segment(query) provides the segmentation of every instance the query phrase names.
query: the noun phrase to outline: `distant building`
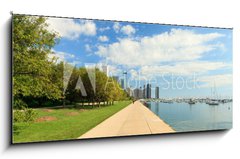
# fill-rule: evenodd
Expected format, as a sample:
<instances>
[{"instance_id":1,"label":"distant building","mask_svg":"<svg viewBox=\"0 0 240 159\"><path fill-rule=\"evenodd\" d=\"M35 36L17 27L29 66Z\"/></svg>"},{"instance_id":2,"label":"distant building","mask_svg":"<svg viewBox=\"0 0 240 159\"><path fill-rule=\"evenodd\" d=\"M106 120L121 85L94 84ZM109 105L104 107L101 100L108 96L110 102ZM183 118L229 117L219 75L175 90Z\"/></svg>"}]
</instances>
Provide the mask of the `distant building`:
<instances>
[{"instance_id":1,"label":"distant building","mask_svg":"<svg viewBox=\"0 0 240 159\"><path fill-rule=\"evenodd\" d=\"M127 90L128 86L128 82L127 73L128 75L127 71L124 71L123 73L125 80L125 87Z\"/></svg>"},{"instance_id":2,"label":"distant building","mask_svg":"<svg viewBox=\"0 0 240 159\"><path fill-rule=\"evenodd\" d=\"M133 90L133 96L135 99L139 99L139 89L137 88Z\"/></svg>"},{"instance_id":3,"label":"distant building","mask_svg":"<svg viewBox=\"0 0 240 159\"><path fill-rule=\"evenodd\" d=\"M155 90L155 98L159 98L159 87L156 87Z\"/></svg>"},{"instance_id":4,"label":"distant building","mask_svg":"<svg viewBox=\"0 0 240 159\"><path fill-rule=\"evenodd\" d=\"M127 88L126 91L129 96L132 97L134 96L134 93L132 89L131 88Z\"/></svg>"},{"instance_id":5,"label":"distant building","mask_svg":"<svg viewBox=\"0 0 240 159\"><path fill-rule=\"evenodd\" d=\"M141 98L145 99L146 97L146 90L145 85L143 86L142 95L143 97Z\"/></svg>"},{"instance_id":6,"label":"distant building","mask_svg":"<svg viewBox=\"0 0 240 159\"><path fill-rule=\"evenodd\" d=\"M124 89L124 79L121 79L121 88Z\"/></svg>"},{"instance_id":7,"label":"distant building","mask_svg":"<svg viewBox=\"0 0 240 159\"><path fill-rule=\"evenodd\" d=\"M133 93L133 97L136 99L142 99L143 97L143 91L141 87L139 88L134 89Z\"/></svg>"},{"instance_id":8,"label":"distant building","mask_svg":"<svg viewBox=\"0 0 240 159\"><path fill-rule=\"evenodd\" d=\"M139 93L139 99L143 99L143 91L141 87L140 86Z\"/></svg>"},{"instance_id":9,"label":"distant building","mask_svg":"<svg viewBox=\"0 0 240 159\"><path fill-rule=\"evenodd\" d=\"M147 84L146 93L146 98L151 98L151 84Z\"/></svg>"}]
</instances>

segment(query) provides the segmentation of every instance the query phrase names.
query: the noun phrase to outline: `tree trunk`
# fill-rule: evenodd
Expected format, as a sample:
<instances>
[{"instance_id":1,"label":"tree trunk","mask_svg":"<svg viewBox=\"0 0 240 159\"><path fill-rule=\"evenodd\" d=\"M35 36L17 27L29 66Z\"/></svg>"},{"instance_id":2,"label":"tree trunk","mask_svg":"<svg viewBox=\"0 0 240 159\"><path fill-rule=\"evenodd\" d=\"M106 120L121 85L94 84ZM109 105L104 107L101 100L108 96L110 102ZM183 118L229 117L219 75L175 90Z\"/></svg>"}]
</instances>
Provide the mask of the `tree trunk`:
<instances>
[{"instance_id":1,"label":"tree trunk","mask_svg":"<svg viewBox=\"0 0 240 159\"><path fill-rule=\"evenodd\" d=\"M65 108L65 97L63 100L63 108Z\"/></svg>"}]
</instances>

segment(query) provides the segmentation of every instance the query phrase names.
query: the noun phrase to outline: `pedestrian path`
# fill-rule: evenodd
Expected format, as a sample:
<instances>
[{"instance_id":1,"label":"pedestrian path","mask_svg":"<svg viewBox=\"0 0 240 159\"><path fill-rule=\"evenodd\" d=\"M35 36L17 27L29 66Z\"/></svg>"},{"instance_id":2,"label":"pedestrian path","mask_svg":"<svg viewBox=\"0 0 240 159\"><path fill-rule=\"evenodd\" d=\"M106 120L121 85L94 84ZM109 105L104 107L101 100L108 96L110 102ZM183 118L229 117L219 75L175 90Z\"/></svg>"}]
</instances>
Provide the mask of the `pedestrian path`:
<instances>
[{"instance_id":1,"label":"pedestrian path","mask_svg":"<svg viewBox=\"0 0 240 159\"><path fill-rule=\"evenodd\" d=\"M133 103L135 104L131 104L117 113L107 119L98 125L81 136L80 135L79 139L86 138L90 138L111 137L121 136L138 135L154 134L167 133L171 133L175 132L172 128L161 119L152 112L145 106L141 103L141 102L137 101Z\"/></svg>"}]
</instances>

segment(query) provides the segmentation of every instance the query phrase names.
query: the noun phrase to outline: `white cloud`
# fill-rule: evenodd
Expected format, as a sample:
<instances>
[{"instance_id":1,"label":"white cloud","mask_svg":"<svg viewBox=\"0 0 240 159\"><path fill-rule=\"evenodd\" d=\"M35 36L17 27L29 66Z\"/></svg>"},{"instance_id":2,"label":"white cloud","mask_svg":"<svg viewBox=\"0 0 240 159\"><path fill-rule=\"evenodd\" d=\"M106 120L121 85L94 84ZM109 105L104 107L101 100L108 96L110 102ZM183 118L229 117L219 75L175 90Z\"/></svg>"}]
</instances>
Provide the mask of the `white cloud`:
<instances>
[{"instance_id":1,"label":"white cloud","mask_svg":"<svg viewBox=\"0 0 240 159\"><path fill-rule=\"evenodd\" d=\"M202 88L211 87L213 88L215 84L216 87L218 87L230 85L232 85L232 74L221 74L219 75L213 75L200 77L196 80L199 82L203 82L203 84L199 86Z\"/></svg>"},{"instance_id":2,"label":"white cloud","mask_svg":"<svg viewBox=\"0 0 240 159\"><path fill-rule=\"evenodd\" d=\"M73 19L61 18L48 18L46 22L49 24L48 29L51 31L55 31L59 33L61 37L64 37L68 39L73 40L77 39L80 35L92 36L96 34L96 26L94 22L87 20L82 20L79 22L74 21Z\"/></svg>"},{"instance_id":3,"label":"white cloud","mask_svg":"<svg viewBox=\"0 0 240 159\"><path fill-rule=\"evenodd\" d=\"M133 80L139 79L140 75L140 72L139 72L134 69L130 69L128 72L130 73L132 81Z\"/></svg>"},{"instance_id":4,"label":"white cloud","mask_svg":"<svg viewBox=\"0 0 240 159\"><path fill-rule=\"evenodd\" d=\"M99 36L98 40L102 42L107 42L109 40L107 36Z\"/></svg>"},{"instance_id":5,"label":"white cloud","mask_svg":"<svg viewBox=\"0 0 240 159\"><path fill-rule=\"evenodd\" d=\"M122 73L122 69L121 69L116 66L112 65L108 65L109 75L112 76L117 76L122 75L123 71Z\"/></svg>"},{"instance_id":6,"label":"white cloud","mask_svg":"<svg viewBox=\"0 0 240 159\"><path fill-rule=\"evenodd\" d=\"M131 67L145 65L158 65L163 62L190 61L196 60L201 58L206 53L213 50L220 49L224 46L220 43L213 43L216 39L224 36L223 34L215 33L202 34L198 34L193 31L189 30L176 29L172 29L171 31L149 37L148 36L136 39L124 38L126 39L119 39L119 41L108 45L99 45L96 54L102 57L115 64L125 65Z\"/></svg>"},{"instance_id":7,"label":"white cloud","mask_svg":"<svg viewBox=\"0 0 240 159\"><path fill-rule=\"evenodd\" d=\"M49 61L50 60L56 60L57 64L58 63L62 61L72 60L75 59L75 55L70 53L63 52L52 50L53 53L52 54L48 54Z\"/></svg>"},{"instance_id":8,"label":"white cloud","mask_svg":"<svg viewBox=\"0 0 240 159\"><path fill-rule=\"evenodd\" d=\"M130 25L126 25L121 28L121 32L129 36L135 33L136 32L134 28Z\"/></svg>"},{"instance_id":9,"label":"white cloud","mask_svg":"<svg viewBox=\"0 0 240 159\"><path fill-rule=\"evenodd\" d=\"M119 23L120 22L115 22L113 26L114 31L117 33L119 32L121 27Z\"/></svg>"},{"instance_id":10,"label":"white cloud","mask_svg":"<svg viewBox=\"0 0 240 159\"><path fill-rule=\"evenodd\" d=\"M107 27L99 28L99 31L102 32L109 30L110 30L110 27L108 25Z\"/></svg>"},{"instance_id":11,"label":"white cloud","mask_svg":"<svg viewBox=\"0 0 240 159\"><path fill-rule=\"evenodd\" d=\"M206 73L209 71L210 71L227 68L231 68L231 65L227 63L219 62L201 61L194 61L189 62L180 62L173 65L164 65L158 66L154 65L146 66L141 67L140 71L142 75L154 76L157 75L167 75L165 74L172 75L185 75L183 76L190 75L197 75Z\"/></svg>"},{"instance_id":12,"label":"white cloud","mask_svg":"<svg viewBox=\"0 0 240 159\"><path fill-rule=\"evenodd\" d=\"M134 27L130 25L126 25L122 26L119 22L115 22L113 26L114 31L117 33L121 32L122 33L129 36L134 34L136 31Z\"/></svg>"},{"instance_id":13,"label":"white cloud","mask_svg":"<svg viewBox=\"0 0 240 159\"><path fill-rule=\"evenodd\" d=\"M85 48L86 52L92 52L91 46L89 44L85 44Z\"/></svg>"}]
</instances>

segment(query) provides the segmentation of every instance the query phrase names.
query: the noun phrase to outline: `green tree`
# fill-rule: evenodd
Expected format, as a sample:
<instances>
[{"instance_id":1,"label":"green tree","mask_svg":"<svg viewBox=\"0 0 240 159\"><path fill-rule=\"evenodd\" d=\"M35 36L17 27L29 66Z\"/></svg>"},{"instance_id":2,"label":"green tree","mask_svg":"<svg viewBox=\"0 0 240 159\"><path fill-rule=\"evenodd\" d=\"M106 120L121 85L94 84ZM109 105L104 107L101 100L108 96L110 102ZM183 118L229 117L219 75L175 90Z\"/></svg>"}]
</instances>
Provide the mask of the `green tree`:
<instances>
[{"instance_id":1,"label":"green tree","mask_svg":"<svg viewBox=\"0 0 240 159\"><path fill-rule=\"evenodd\" d=\"M108 78L105 73L102 72L98 69L96 69L96 90L95 99L98 104L98 106L100 106L100 102L103 102L107 101L107 93L105 89L106 81L107 83Z\"/></svg>"},{"instance_id":2,"label":"green tree","mask_svg":"<svg viewBox=\"0 0 240 159\"><path fill-rule=\"evenodd\" d=\"M29 16L21 15L13 15L13 90L14 100L18 100L23 98L28 97L40 98L45 97L48 99L60 99L62 90L58 87L60 87L59 82L55 81L60 80L53 76L57 75L53 73L56 71L54 70L55 64L53 60L49 60L49 55L52 54L51 50L54 45L59 41L57 33L51 32L47 29L46 19L42 17Z\"/></svg>"}]
</instances>

